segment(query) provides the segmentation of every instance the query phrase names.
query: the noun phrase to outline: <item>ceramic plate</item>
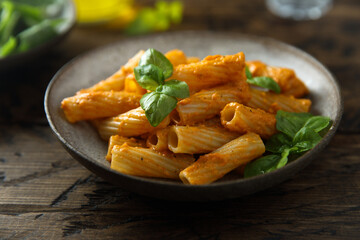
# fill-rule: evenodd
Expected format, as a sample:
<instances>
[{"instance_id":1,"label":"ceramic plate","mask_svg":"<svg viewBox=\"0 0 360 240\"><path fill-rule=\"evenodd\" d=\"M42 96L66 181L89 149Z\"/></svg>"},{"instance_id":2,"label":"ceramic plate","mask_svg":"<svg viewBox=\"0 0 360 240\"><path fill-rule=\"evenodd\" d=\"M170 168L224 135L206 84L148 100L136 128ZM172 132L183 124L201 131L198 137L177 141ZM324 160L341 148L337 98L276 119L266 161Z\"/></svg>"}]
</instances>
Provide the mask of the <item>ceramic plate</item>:
<instances>
[{"instance_id":1,"label":"ceramic plate","mask_svg":"<svg viewBox=\"0 0 360 240\"><path fill-rule=\"evenodd\" d=\"M112 183L120 186L127 190L141 194L158 198L185 201L198 201L219 200L238 197L259 191L279 183L290 177L310 163L314 155L324 148L329 142L338 127L342 112L342 103L339 88L334 78L328 70L314 58L299 49L271 39L234 33L210 32L194 32L175 32L136 38L132 38L94 50L75 59L66 65L54 76L47 89L45 97L45 107L48 120L53 131L70 154L82 164L97 175ZM204 57L208 55L220 54L225 55L244 51L247 60L259 59L271 65L292 68L308 87L311 93L309 97L313 102L312 113L330 117L333 122L330 130L316 147L306 153L301 157L282 168L266 174L246 179L234 178L230 175L220 181L208 185L198 186L185 185L179 182L125 175L110 169L110 165L105 159L107 148L107 143L101 140L96 132L88 122L69 124L59 106L63 98L74 95L77 90L88 87L105 78L113 73L139 50L153 48L164 52L176 48L183 50L189 56Z\"/></svg>"}]
</instances>

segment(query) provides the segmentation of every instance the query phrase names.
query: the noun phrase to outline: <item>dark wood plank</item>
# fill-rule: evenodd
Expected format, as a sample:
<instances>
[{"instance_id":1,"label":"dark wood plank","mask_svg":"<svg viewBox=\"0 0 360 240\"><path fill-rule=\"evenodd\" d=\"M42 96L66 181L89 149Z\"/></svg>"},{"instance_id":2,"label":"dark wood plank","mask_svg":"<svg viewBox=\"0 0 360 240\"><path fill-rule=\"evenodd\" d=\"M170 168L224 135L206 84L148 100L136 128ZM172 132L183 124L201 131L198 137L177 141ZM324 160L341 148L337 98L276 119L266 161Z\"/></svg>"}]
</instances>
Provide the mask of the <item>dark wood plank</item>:
<instances>
[{"instance_id":1,"label":"dark wood plank","mask_svg":"<svg viewBox=\"0 0 360 240\"><path fill-rule=\"evenodd\" d=\"M326 239L331 236L350 239L359 234L360 194L360 135L337 135L326 150L318 156L311 165L291 179L280 185L256 194L238 199L220 202L200 203L176 203L147 198L127 192L94 176L68 156L54 137L39 136L38 132L51 132L46 126L25 131L12 139L11 143L1 144L1 152L5 151L4 160L1 164L4 179L0 188L0 231L6 239L15 239L34 236L43 236L45 240L55 236L68 236L75 239L82 238L102 237L111 239L115 232L120 238L135 239L147 236L151 239L175 238L196 239L200 238L221 239L233 236L239 236L255 239L257 235L266 238L295 237L301 239L311 238ZM7 129L9 135L18 134L18 126ZM19 152L18 148L29 138L34 140ZM34 149L45 149L33 159ZM157 234L150 234L155 230Z\"/></svg>"}]
</instances>

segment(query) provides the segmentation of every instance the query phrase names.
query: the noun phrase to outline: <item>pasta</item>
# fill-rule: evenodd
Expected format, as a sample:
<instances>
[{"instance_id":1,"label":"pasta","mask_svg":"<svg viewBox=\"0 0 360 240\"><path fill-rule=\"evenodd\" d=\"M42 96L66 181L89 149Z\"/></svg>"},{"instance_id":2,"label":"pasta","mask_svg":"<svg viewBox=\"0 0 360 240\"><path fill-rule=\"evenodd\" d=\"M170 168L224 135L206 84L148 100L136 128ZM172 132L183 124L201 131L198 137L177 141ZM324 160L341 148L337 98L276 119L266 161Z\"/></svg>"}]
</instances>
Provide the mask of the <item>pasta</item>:
<instances>
[{"instance_id":1,"label":"pasta","mask_svg":"<svg viewBox=\"0 0 360 240\"><path fill-rule=\"evenodd\" d=\"M205 57L202 61L188 64L182 64L175 67L171 78L186 82L190 88L190 92L194 93L205 88L214 87L214 86L228 83L232 82L236 82L241 85L240 89L245 89L247 85L245 81L244 69L245 63L245 55L241 52L233 55L223 56L219 55Z\"/></svg>"},{"instance_id":2,"label":"pasta","mask_svg":"<svg viewBox=\"0 0 360 240\"><path fill-rule=\"evenodd\" d=\"M235 131L240 133L253 132L259 134L263 138L267 139L276 133L276 122L275 115L266 112L260 109L254 109L243 105L238 103L234 102L227 104L221 112L221 121L224 127L231 131Z\"/></svg>"},{"instance_id":3,"label":"pasta","mask_svg":"<svg viewBox=\"0 0 360 240\"><path fill-rule=\"evenodd\" d=\"M115 73L113 75L106 79L101 81L93 86L89 88L78 91L78 95L80 93L84 93L98 91L111 91L109 90L119 91L123 90L124 86L124 81L128 74L134 73L133 72L133 70L138 64L142 55L144 54L144 50L141 50L133 57L122 67Z\"/></svg>"},{"instance_id":4,"label":"pasta","mask_svg":"<svg viewBox=\"0 0 360 240\"><path fill-rule=\"evenodd\" d=\"M151 133L147 139L146 144L148 147L154 150L161 151L168 150L168 135L170 128L168 127L166 128L157 130L156 132Z\"/></svg>"},{"instance_id":5,"label":"pasta","mask_svg":"<svg viewBox=\"0 0 360 240\"><path fill-rule=\"evenodd\" d=\"M237 133L226 131L225 129L218 127L196 126L193 127L189 126L172 126L169 131L168 136L168 147L172 152L177 153L188 153L192 154L197 153L207 153L212 151L218 148L224 144L240 135Z\"/></svg>"},{"instance_id":6,"label":"pasta","mask_svg":"<svg viewBox=\"0 0 360 240\"><path fill-rule=\"evenodd\" d=\"M112 155L111 168L116 170L122 173L127 174L138 176L156 177L161 178L179 179L179 175L180 171L184 169L195 161L194 156L185 154L180 154L176 155L172 153L160 153L150 149L137 147L132 147L125 144L121 146L117 145L113 147L112 151Z\"/></svg>"},{"instance_id":7,"label":"pasta","mask_svg":"<svg viewBox=\"0 0 360 240\"><path fill-rule=\"evenodd\" d=\"M186 125L192 125L199 122L212 118L220 113L220 112L227 103L234 102L238 102L245 103L249 101L251 97L248 88L242 90L237 88L232 85L227 85L225 86L217 87L210 89L201 91L192 95L190 97L180 101L177 106L176 109L178 115L177 118L177 124Z\"/></svg>"},{"instance_id":8,"label":"pasta","mask_svg":"<svg viewBox=\"0 0 360 240\"><path fill-rule=\"evenodd\" d=\"M88 120L92 119L108 117L117 115L128 111L139 106L139 100L141 99L141 95L126 93L128 92L116 91L102 91L98 92L93 92L78 94L72 97L66 98L61 102L61 107L64 111L66 117L69 122L76 122L82 120Z\"/></svg>"},{"instance_id":9,"label":"pasta","mask_svg":"<svg viewBox=\"0 0 360 240\"><path fill-rule=\"evenodd\" d=\"M125 136L126 137L137 136L154 131L154 130L166 127L170 121L169 117L165 118L157 127L152 127L146 118L144 110L138 107L120 115L102 120L100 120L96 123L100 136L105 140L109 139L110 136L115 135Z\"/></svg>"},{"instance_id":10,"label":"pasta","mask_svg":"<svg viewBox=\"0 0 360 240\"><path fill-rule=\"evenodd\" d=\"M263 110L271 113L275 113L279 110L282 110L290 112L309 112L311 105L311 101L308 99L298 99L292 96L287 96L283 94L279 94L268 92L263 91L252 88L250 88L251 95L251 99L246 105L253 108L259 108Z\"/></svg>"},{"instance_id":11,"label":"pasta","mask_svg":"<svg viewBox=\"0 0 360 240\"><path fill-rule=\"evenodd\" d=\"M125 137L117 135L114 135L110 137L108 147L108 151L106 157L106 159L110 162L111 162L112 156L112 150L115 145L120 145L120 146L126 143L128 146L135 147L144 147L145 145L144 141L143 141L139 139Z\"/></svg>"},{"instance_id":12,"label":"pasta","mask_svg":"<svg viewBox=\"0 0 360 240\"><path fill-rule=\"evenodd\" d=\"M242 136L241 136L217 149L211 153L201 156L196 162L180 172L180 178L184 183L197 185L211 183L225 175L227 173L242 165L247 163L260 156L265 152L265 147L259 135L252 133L248 133Z\"/></svg>"},{"instance_id":13,"label":"pasta","mask_svg":"<svg viewBox=\"0 0 360 240\"><path fill-rule=\"evenodd\" d=\"M283 94L287 95L291 95L295 97L301 97L309 93L308 89L305 85L301 80L297 78L294 71L290 69L277 67L268 66L260 61L250 61L246 63L250 70L253 76L264 76L273 78L279 85L281 89Z\"/></svg>"},{"instance_id":14,"label":"pasta","mask_svg":"<svg viewBox=\"0 0 360 240\"><path fill-rule=\"evenodd\" d=\"M90 120L99 133L100 137L108 142L108 150L105 159L110 162L110 167L114 170L122 173L136 176L175 179L184 183L196 185L213 183L231 171L244 176L245 165L265 153L264 141L277 133L275 113L280 109L289 112L309 112L311 105L311 100L298 98L307 94L308 90L292 69L272 67L258 61L246 62L253 76L265 76L273 78L281 88L281 94L249 86L245 72L245 57L242 52L224 56L220 55L208 56L201 60L196 57L187 57L183 51L176 49L166 52L164 63L173 67L171 76L171 68L163 70L158 66L143 66L149 58L142 58L139 69L143 69L142 75L151 70L151 77L163 76L158 82L151 78L150 88L144 89L144 81L139 86L134 74L134 68L138 66L142 55L149 57L148 52L140 51L114 74L89 88L80 90L73 96L64 99L61 104L66 119L72 123L83 120ZM151 126L147 116L160 108L164 116L171 113ZM186 87L186 93L177 94L169 85L178 84ZM161 103L156 102L156 106L150 99L164 97ZM142 108L145 104L148 108L145 112ZM169 110L163 105L172 105ZM175 99L183 95L185 99ZM173 78L179 81L168 81ZM155 63L156 59L149 62ZM164 72L158 72L158 68ZM167 103L173 101L173 105Z\"/></svg>"}]
</instances>

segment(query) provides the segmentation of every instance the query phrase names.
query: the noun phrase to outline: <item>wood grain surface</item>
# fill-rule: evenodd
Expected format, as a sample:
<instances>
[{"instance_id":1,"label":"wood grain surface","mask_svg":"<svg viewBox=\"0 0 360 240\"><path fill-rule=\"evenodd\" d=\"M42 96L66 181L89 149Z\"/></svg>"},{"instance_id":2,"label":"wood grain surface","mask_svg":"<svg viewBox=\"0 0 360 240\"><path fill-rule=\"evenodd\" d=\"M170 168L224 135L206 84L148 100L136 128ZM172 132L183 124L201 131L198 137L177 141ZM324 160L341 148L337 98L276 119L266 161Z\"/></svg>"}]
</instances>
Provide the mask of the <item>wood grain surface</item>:
<instances>
[{"instance_id":1,"label":"wood grain surface","mask_svg":"<svg viewBox=\"0 0 360 240\"><path fill-rule=\"evenodd\" d=\"M344 99L345 112L339 130L328 147L304 170L282 184L258 193L238 199L219 202L193 203L170 202L140 196L123 190L96 177L78 163L65 151L48 126L43 109L43 97L48 82L58 69L75 56L93 48L127 38L119 32L77 27L64 42L42 57L22 66L0 73L0 239L184 239L360 239L360 5L359 0L335 0L333 9L324 17L316 21L295 22L274 17L266 9L263 0L250 1L214 0L184 1L186 7L183 23L170 30L225 30L271 37L296 46L306 51L326 65L339 81ZM153 1L141 1L148 5Z\"/></svg>"}]
</instances>

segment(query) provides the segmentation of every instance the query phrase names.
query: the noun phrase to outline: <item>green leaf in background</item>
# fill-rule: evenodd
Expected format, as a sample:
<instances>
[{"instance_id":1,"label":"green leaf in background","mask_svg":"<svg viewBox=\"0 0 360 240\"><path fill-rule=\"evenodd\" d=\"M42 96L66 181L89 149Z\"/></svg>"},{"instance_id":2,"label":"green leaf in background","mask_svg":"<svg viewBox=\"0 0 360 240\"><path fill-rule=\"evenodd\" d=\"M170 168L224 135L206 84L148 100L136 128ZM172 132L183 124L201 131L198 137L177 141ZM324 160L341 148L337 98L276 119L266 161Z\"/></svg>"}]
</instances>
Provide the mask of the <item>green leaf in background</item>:
<instances>
[{"instance_id":1,"label":"green leaf in background","mask_svg":"<svg viewBox=\"0 0 360 240\"><path fill-rule=\"evenodd\" d=\"M140 66L142 66L152 64L156 66L162 70L164 79L165 79L169 78L172 74L173 70L173 67L170 61L160 52L152 48L149 48L143 55L140 60L139 65Z\"/></svg>"},{"instance_id":2,"label":"green leaf in background","mask_svg":"<svg viewBox=\"0 0 360 240\"><path fill-rule=\"evenodd\" d=\"M249 163L245 166L244 175L245 178L251 177L259 175L275 170L278 163L281 158L279 155L269 155L256 159L256 160Z\"/></svg>"},{"instance_id":3,"label":"green leaf in background","mask_svg":"<svg viewBox=\"0 0 360 240\"><path fill-rule=\"evenodd\" d=\"M170 80L166 82L165 83L165 84L158 87L156 90L158 92L166 94L166 95L178 98L186 98L190 96L189 89L189 88L186 82L175 80Z\"/></svg>"},{"instance_id":4,"label":"green leaf in background","mask_svg":"<svg viewBox=\"0 0 360 240\"><path fill-rule=\"evenodd\" d=\"M155 8L143 8L138 14L135 20L125 29L125 33L132 35L144 34L155 31L164 31L170 28L171 23L178 24L181 22L183 13L183 5L181 1L175 1L171 2L163 1L157 1L155 4Z\"/></svg>"},{"instance_id":5,"label":"green leaf in background","mask_svg":"<svg viewBox=\"0 0 360 240\"><path fill-rule=\"evenodd\" d=\"M20 14L19 13L15 11L15 7L13 3L10 1L2 1L0 7L1 5L2 12L1 10L0 27L0 47L3 43L7 42L16 26L20 18Z\"/></svg>"},{"instance_id":6,"label":"green leaf in background","mask_svg":"<svg viewBox=\"0 0 360 240\"><path fill-rule=\"evenodd\" d=\"M140 86L148 90L155 91L156 88L164 83L164 78L162 69L161 69L153 64L147 64L149 65L145 65L139 66L134 68L134 71L135 77Z\"/></svg>"},{"instance_id":7,"label":"green leaf in background","mask_svg":"<svg viewBox=\"0 0 360 240\"><path fill-rule=\"evenodd\" d=\"M23 52L40 45L48 41L53 38L57 35L57 33L54 28L54 23L58 21L56 20L45 20L40 23L33 26L25 30L18 35L19 40L20 44L19 42L18 52Z\"/></svg>"},{"instance_id":8,"label":"green leaf in background","mask_svg":"<svg viewBox=\"0 0 360 240\"><path fill-rule=\"evenodd\" d=\"M293 138L298 131L302 128L307 121L312 115L309 113L292 113L279 110L276 115L276 127L279 131L284 133L290 137Z\"/></svg>"},{"instance_id":9,"label":"green leaf in background","mask_svg":"<svg viewBox=\"0 0 360 240\"><path fill-rule=\"evenodd\" d=\"M281 91L281 89L277 82L275 82L272 78L268 77L254 77L246 80L248 81L247 82L254 85L271 90L275 92L276 93L280 93Z\"/></svg>"},{"instance_id":10,"label":"green leaf in background","mask_svg":"<svg viewBox=\"0 0 360 240\"><path fill-rule=\"evenodd\" d=\"M27 23L29 25L33 25L38 23L42 21L46 16L44 12L41 8L25 4L23 4L17 3L19 4L15 4L15 8L22 16Z\"/></svg>"},{"instance_id":11,"label":"green leaf in background","mask_svg":"<svg viewBox=\"0 0 360 240\"><path fill-rule=\"evenodd\" d=\"M141 98L140 103L141 106L144 110L147 118L151 125L154 127L158 126L166 117L175 108L177 103L177 99L174 97L168 96L168 95L156 92L151 92L146 94Z\"/></svg>"},{"instance_id":12,"label":"green leaf in background","mask_svg":"<svg viewBox=\"0 0 360 240\"><path fill-rule=\"evenodd\" d=\"M17 46L17 41L15 37L10 37L9 40L0 47L0 58L3 57L10 55L13 51L14 52Z\"/></svg>"}]
</instances>

